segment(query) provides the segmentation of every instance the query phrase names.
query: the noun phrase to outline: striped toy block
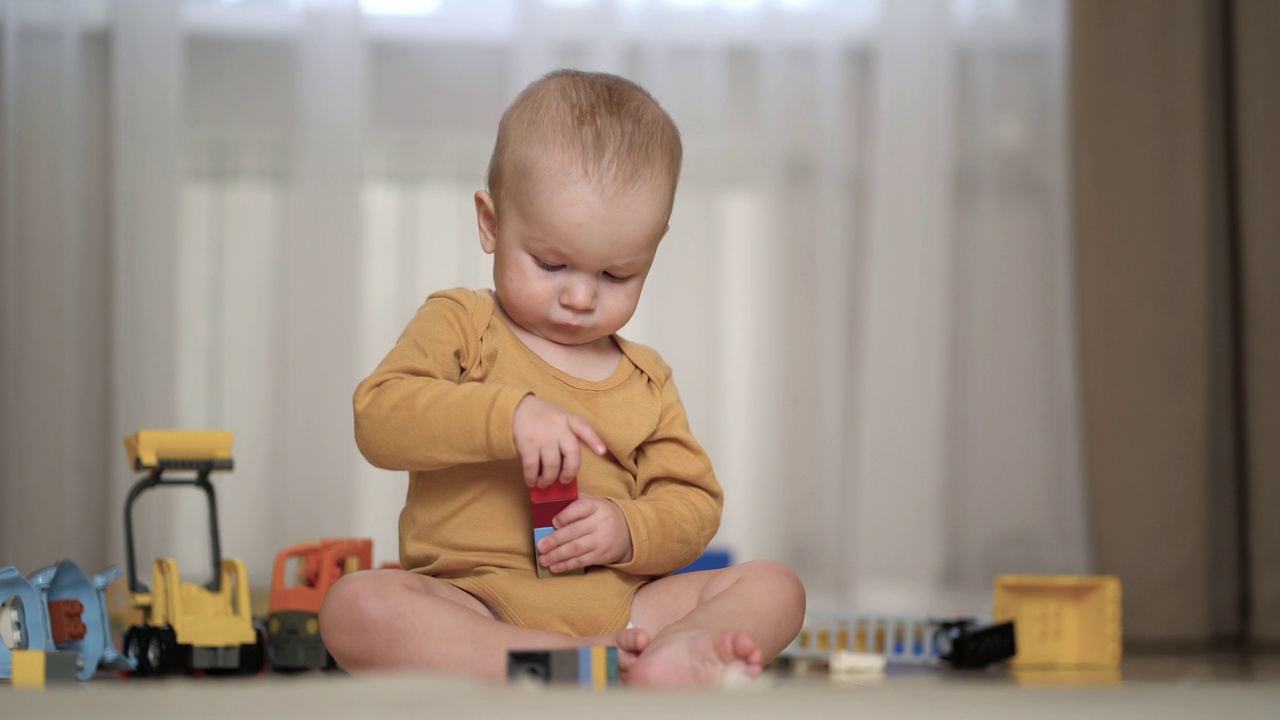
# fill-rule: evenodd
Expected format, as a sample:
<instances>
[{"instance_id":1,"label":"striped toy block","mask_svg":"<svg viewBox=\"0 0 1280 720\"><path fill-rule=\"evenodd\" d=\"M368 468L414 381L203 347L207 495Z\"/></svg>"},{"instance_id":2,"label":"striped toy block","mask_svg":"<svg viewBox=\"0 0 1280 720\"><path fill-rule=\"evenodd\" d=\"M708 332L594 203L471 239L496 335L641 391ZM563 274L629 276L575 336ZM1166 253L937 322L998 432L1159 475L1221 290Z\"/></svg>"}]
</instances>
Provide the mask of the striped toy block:
<instances>
[{"instance_id":1,"label":"striped toy block","mask_svg":"<svg viewBox=\"0 0 1280 720\"><path fill-rule=\"evenodd\" d=\"M519 680L551 685L574 685L584 688L602 689L619 684L617 647L609 646L591 646L587 647L540 650L513 650L508 653L508 680Z\"/></svg>"}]
</instances>

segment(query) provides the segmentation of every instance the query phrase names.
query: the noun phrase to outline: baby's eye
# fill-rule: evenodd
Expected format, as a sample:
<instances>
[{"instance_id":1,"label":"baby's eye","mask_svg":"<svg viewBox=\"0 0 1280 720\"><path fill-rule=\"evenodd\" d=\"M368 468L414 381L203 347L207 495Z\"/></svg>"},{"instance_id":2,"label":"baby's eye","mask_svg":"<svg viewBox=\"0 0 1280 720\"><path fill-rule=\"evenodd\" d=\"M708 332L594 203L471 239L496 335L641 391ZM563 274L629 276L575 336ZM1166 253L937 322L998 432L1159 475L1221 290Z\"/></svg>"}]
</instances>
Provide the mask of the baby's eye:
<instances>
[{"instance_id":1,"label":"baby's eye","mask_svg":"<svg viewBox=\"0 0 1280 720\"><path fill-rule=\"evenodd\" d=\"M607 281L620 284L628 282L634 276L620 276L606 271L603 275Z\"/></svg>"},{"instance_id":2,"label":"baby's eye","mask_svg":"<svg viewBox=\"0 0 1280 720\"><path fill-rule=\"evenodd\" d=\"M548 271L556 271L562 269L565 265L550 263L534 256L532 256L536 265L542 269Z\"/></svg>"}]
</instances>

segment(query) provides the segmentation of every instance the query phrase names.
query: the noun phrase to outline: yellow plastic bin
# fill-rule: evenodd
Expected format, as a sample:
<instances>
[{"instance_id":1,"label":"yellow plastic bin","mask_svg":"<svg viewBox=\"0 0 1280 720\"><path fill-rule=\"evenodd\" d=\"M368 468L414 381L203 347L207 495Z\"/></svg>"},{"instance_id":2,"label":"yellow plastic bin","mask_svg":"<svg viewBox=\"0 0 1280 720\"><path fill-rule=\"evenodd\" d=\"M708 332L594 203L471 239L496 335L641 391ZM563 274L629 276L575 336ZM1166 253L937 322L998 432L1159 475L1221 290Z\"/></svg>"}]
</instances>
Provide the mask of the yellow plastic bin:
<instances>
[{"instance_id":1,"label":"yellow plastic bin","mask_svg":"<svg viewBox=\"0 0 1280 720\"><path fill-rule=\"evenodd\" d=\"M993 616L997 622L1014 620L1017 652L1010 664L1011 669L1100 669L1119 668L1122 656L1122 629L1121 584L1118 577L1106 575L1074 576L1039 575L1000 575L995 579Z\"/></svg>"}]
</instances>

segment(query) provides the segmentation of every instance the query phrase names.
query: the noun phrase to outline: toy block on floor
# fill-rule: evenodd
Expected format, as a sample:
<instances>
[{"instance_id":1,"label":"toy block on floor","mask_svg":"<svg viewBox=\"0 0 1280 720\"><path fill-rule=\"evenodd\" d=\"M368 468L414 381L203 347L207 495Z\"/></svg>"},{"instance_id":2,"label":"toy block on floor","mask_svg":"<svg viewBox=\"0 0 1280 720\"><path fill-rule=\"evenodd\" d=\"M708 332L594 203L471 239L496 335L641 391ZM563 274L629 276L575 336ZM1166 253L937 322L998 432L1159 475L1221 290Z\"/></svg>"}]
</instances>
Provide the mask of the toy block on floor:
<instances>
[{"instance_id":1,"label":"toy block on floor","mask_svg":"<svg viewBox=\"0 0 1280 720\"><path fill-rule=\"evenodd\" d=\"M610 646L592 646L587 647L540 650L513 650L508 653L508 679L552 685L575 685L579 687L600 689L619 684L617 648Z\"/></svg>"},{"instance_id":2,"label":"toy block on floor","mask_svg":"<svg viewBox=\"0 0 1280 720\"><path fill-rule=\"evenodd\" d=\"M14 650L12 658L12 684L14 688L33 689L43 689L50 683L76 683L79 666L79 657L75 651Z\"/></svg>"},{"instance_id":3,"label":"toy block on floor","mask_svg":"<svg viewBox=\"0 0 1280 720\"><path fill-rule=\"evenodd\" d=\"M1011 620L1015 623L1017 654L1010 663L1011 669L1064 668L1118 668L1122 657L1122 633L1121 582L1116 576L1000 575L995 579L993 616L998 621Z\"/></svg>"},{"instance_id":4,"label":"toy block on floor","mask_svg":"<svg viewBox=\"0 0 1280 720\"><path fill-rule=\"evenodd\" d=\"M946 646L946 650L940 653L940 659L955 668L970 669L981 669L993 664L1006 661L1016 654L1015 624L1010 621L979 627L974 620L963 620L943 622L938 631L938 642Z\"/></svg>"},{"instance_id":5,"label":"toy block on floor","mask_svg":"<svg viewBox=\"0 0 1280 720\"><path fill-rule=\"evenodd\" d=\"M806 611L804 625L799 634L782 653L782 657L792 660L815 661L827 661L833 653L845 651L885 656L889 664L907 664L930 665L938 661L938 645L933 640L943 621L933 616L893 615L829 609L811 609Z\"/></svg>"}]
</instances>

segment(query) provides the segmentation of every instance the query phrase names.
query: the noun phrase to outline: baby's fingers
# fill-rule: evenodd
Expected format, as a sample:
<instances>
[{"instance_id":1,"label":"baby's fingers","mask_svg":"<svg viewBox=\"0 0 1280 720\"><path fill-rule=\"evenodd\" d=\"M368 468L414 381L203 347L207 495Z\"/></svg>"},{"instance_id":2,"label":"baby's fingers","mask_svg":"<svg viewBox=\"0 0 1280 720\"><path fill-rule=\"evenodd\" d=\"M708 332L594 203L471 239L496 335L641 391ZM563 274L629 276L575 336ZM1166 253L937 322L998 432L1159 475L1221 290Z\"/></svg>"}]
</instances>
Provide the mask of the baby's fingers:
<instances>
[{"instance_id":1,"label":"baby's fingers","mask_svg":"<svg viewBox=\"0 0 1280 720\"><path fill-rule=\"evenodd\" d=\"M548 487L558 479L561 469L561 451L557 445L552 444L542 449L541 454L541 471L537 477L537 487L542 488Z\"/></svg>"},{"instance_id":2,"label":"baby's fingers","mask_svg":"<svg viewBox=\"0 0 1280 720\"><path fill-rule=\"evenodd\" d=\"M594 507L591 502L585 501L585 497L580 493L579 499L570 504L553 518L553 522L556 528L563 528L586 518L594 513Z\"/></svg>"},{"instance_id":3,"label":"baby's fingers","mask_svg":"<svg viewBox=\"0 0 1280 720\"><path fill-rule=\"evenodd\" d=\"M586 420L578 416L570 416L568 419L568 424L570 428L578 438L592 450L596 455L603 456L606 451L606 447L603 441Z\"/></svg>"},{"instance_id":4,"label":"baby's fingers","mask_svg":"<svg viewBox=\"0 0 1280 720\"><path fill-rule=\"evenodd\" d=\"M561 465L558 480L563 483L569 483L577 478L580 466L581 455L578 438L570 435L562 439L560 448L561 456Z\"/></svg>"},{"instance_id":5,"label":"baby's fingers","mask_svg":"<svg viewBox=\"0 0 1280 720\"><path fill-rule=\"evenodd\" d=\"M525 484L531 487L535 486L538 481L542 462L540 453L536 448L521 451L521 462L523 477Z\"/></svg>"}]
</instances>

